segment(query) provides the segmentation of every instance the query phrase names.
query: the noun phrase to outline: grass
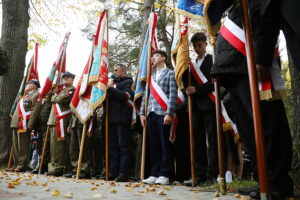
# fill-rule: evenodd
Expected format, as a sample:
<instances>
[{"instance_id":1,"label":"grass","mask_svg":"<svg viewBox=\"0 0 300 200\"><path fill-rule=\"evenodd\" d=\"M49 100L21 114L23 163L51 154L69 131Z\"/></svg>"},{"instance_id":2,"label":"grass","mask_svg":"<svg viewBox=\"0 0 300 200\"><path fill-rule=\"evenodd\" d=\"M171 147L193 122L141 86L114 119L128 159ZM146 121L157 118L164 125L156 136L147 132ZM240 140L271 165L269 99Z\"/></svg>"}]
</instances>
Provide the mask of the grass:
<instances>
[{"instance_id":1,"label":"grass","mask_svg":"<svg viewBox=\"0 0 300 200\"><path fill-rule=\"evenodd\" d=\"M234 179L232 183L228 183L226 184L228 193L229 192L236 192L237 189L242 188L247 188L252 187L258 184L255 182L250 180ZM205 191L214 192L219 190L219 184L217 183L206 183L199 186L201 191Z\"/></svg>"}]
</instances>

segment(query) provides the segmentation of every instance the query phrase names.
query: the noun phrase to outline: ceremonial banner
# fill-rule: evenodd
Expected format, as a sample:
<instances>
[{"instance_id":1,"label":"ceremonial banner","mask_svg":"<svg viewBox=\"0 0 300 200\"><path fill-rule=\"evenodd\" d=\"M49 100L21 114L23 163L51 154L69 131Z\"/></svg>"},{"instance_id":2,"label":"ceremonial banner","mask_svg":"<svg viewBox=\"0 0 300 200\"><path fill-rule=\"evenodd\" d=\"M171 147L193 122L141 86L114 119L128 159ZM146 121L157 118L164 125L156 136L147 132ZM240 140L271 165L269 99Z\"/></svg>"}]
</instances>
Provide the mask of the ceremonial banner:
<instances>
[{"instance_id":1,"label":"ceremonial banner","mask_svg":"<svg viewBox=\"0 0 300 200\"><path fill-rule=\"evenodd\" d=\"M38 63L38 49L39 45L37 42L35 45L35 49L32 57L28 65L24 70L24 76L22 81L18 92L12 107L10 113L11 117L13 115L15 111L19 101L23 96L24 94L25 86L30 80L34 79L39 80L38 73L37 65Z\"/></svg>"},{"instance_id":2,"label":"ceremonial banner","mask_svg":"<svg viewBox=\"0 0 300 200\"><path fill-rule=\"evenodd\" d=\"M62 88L62 77L61 79L62 73L64 73L66 70L66 50L70 34L71 33L67 33L60 47L57 59L56 60L52 66L52 68L48 76L42 89L40 93L40 98L44 98L51 90L53 88L57 86L58 84L58 87Z\"/></svg>"},{"instance_id":3,"label":"ceremonial banner","mask_svg":"<svg viewBox=\"0 0 300 200\"><path fill-rule=\"evenodd\" d=\"M211 36L211 42L214 46L216 39L218 31L219 32L221 25L221 19L224 11L232 5L233 4L229 1L217 0L205 0L203 11L203 13L207 30L209 35Z\"/></svg>"},{"instance_id":4,"label":"ceremonial banner","mask_svg":"<svg viewBox=\"0 0 300 200\"><path fill-rule=\"evenodd\" d=\"M182 17L182 20L180 24L180 16L178 16L177 19L177 25L175 31L175 35L172 46L171 51L171 58L172 62L175 72L175 78L179 89L183 89L182 78L183 73L188 69L189 65L189 52L188 31L188 18L186 17Z\"/></svg>"},{"instance_id":5,"label":"ceremonial banner","mask_svg":"<svg viewBox=\"0 0 300 200\"><path fill-rule=\"evenodd\" d=\"M90 106L93 111L105 100L108 81L108 21L107 12L105 9L101 14L97 30L97 33L95 39L95 51L93 55L93 61L91 67L91 69L89 75L89 84L92 84L90 102Z\"/></svg>"},{"instance_id":6,"label":"ceremonial banner","mask_svg":"<svg viewBox=\"0 0 300 200\"><path fill-rule=\"evenodd\" d=\"M150 15L148 21L148 29L146 33L143 47L139 63L139 69L136 81L136 86L135 90L134 103L136 109L139 113L141 102L141 100L146 88L146 84L149 80L148 79L149 75L151 72L151 59L152 53L153 51L158 49L157 34L156 26L157 24L158 17L156 13L150 13Z\"/></svg>"},{"instance_id":7,"label":"ceremonial banner","mask_svg":"<svg viewBox=\"0 0 300 200\"><path fill-rule=\"evenodd\" d=\"M178 0L178 8L177 12L180 14L181 14L190 18L198 19L202 19L203 17L203 9L204 7L203 0Z\"/></svg>"},{"instance_id":8,"label":"ceremonial banner","mask_svg":"<svg viewBox=\"0 0 300 200\"><path fill-rule=\"evenodd\" d=\"M90 102L91 92L92 86L88 81L89 73L92 61L93 61L93 48L92 50L87 63L85 67L78 83L72 99L71 102L70 106L72 111L80 121L83 125L93 114L93 110L91 109ZM94 42L93 45L94 47Z\"/></svg>"}]
</instances>

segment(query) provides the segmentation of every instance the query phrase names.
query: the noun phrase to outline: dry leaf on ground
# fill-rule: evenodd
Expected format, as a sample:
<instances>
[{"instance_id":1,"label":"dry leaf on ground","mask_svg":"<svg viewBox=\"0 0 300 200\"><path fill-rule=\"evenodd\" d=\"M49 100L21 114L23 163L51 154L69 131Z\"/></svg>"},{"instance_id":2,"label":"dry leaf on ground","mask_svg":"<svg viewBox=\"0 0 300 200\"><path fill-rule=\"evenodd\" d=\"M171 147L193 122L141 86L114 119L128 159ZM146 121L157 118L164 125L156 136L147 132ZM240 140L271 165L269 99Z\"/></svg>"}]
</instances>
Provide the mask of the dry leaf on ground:
<instances>
[{"instance_id":1,"label":"dry leaf on ground","mask_svg":"<svg viewBox=\"0 0 300 200\"><path fill-rule=\"evenodd\" d=\"M16 187L11 183L8 183L7 188L8 188L12 189Z\"/></svg>"},{"instance_id":2,"label":"dry leaf on ground","mask_svg":"<svg viewBox=\"0 0 300 200\"><path fill-rule=\"evenodd\" d=\"M46 192L50 191L50 188L48 187L43 188L41 191L46 191Z\"/></svg>"},{"instance_id":3,"label":"dry leaf on ground","mask_svg":"<svg viewBox=\"0 0 300 200\"><path fill-rule=\"evenodd\" d=\"M52 192L52 196L59 196L60 195L60 191L59 190L55 190Z\"/></svg>"},{"instance_id":4,"label":"dry leaf on ground","mask_svg":"<svg viewBox=\"0 0 300 200\"><path fill-rule=\"evenodd\" d=\"M73 193L67 193L62 196L65 198L73 198Z\"/></svg>"},{"instance_id":5,"label":"dry leaf on ground","mask_svg":"<svg viewBox=\"0 0 300 200\"><path fill-rule=\"evenodd\" d=\"M109 193L115 193L113 194L117 193L117 190L113 189L109 191L111 192Z\"/></svg>"},{"instance_id":6,"label":"dry leaf on ground","mask_svg":"<svg viewBox=\"0 0 300 200\"><path fill-rule=\"evenodd\" d=\"M163 196L167 194L163 191L159 191L157 194Z\"/></svg>"}]
</instances>

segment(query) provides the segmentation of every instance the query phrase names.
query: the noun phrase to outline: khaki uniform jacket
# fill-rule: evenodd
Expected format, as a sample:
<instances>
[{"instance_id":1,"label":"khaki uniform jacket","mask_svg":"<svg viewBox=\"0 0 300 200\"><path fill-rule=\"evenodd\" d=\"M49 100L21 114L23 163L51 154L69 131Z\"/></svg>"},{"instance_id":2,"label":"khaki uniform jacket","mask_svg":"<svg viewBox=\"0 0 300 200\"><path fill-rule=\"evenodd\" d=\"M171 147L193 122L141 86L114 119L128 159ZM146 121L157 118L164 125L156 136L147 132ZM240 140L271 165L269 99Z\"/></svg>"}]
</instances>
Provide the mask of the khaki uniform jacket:
<instances>
[{"instance_id":1,"label":"khaki uniform jacket","mask_svg":"<svg viewBox=\"0 0 300 200\"><path fill-rule=\"evenodd\" d=\"M37 89L36 91L32 91L22 97L23 99L23 105L26 112L31 111L31 113L30 117L27 122L27 127L30 126L34 127L36 124L40 110L41 104L42 103L38 101L39 93L39 92ZM18 128L19 124L19 115L17 107L13 115L10 126L12 128Z\"/></svg>"},{"instance_id":2,"label":"khaki uniform jacket","mask_svg":"<svg viewBox=\"0 0 300 200\"><path fill-rule=\"evenodd\" d=\"M51 103L55 104L56 103L58 104L62 112L69 110L70 110L70 103L73 96L74 95L75 87L71 86L69 87L65 87L60 93L56 94L54 94L51 98ZM52 106L47 125L56 125L56 117L53 106ZM68 122L64 123L64 125L67 126L68 124Z\"/></svg>"}]
</instances>

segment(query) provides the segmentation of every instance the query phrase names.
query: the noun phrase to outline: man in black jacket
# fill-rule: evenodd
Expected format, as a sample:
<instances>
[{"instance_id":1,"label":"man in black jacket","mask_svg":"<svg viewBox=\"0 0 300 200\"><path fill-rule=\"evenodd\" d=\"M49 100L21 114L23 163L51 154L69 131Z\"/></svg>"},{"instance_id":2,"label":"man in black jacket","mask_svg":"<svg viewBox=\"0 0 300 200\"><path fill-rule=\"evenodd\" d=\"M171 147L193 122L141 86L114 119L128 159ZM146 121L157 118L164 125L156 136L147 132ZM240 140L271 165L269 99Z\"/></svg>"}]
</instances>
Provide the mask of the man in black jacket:
<instances>
[{"instance_id":1,"label":"man in black jacket","mask_svg":"<svg viewBox=\"0 0 300 200\"><path fill-rule=\"evenodd\" d=\"M198 32L193 35L191 39L194 49L197 54L197 58L191 61L191 85L188 85L188 73L186 72L183 76L183 82L186 89L186 94L192 96L193 108L193 125L195 138L196 162L196 173L198 182L212 181L216 179L218 175L218 164L217 145L216 122L215 105L209 95L214 89L210 73L212 66L212 56L206 53L207 37L204 32ZM205 78L207 80L201 80L201 73ZM188 181L185 185L189 185L192 183ZM208 145L206 144L206 140L208 141Z\"/></svg>"},{"instance_id":2,"label":"man in black jacket","mask_svg":"<svg viewBox=\"0 0 300 200\"><path fill-rule=\"evenodd\" d=\"M114 68L115 79L109 83L108 93L109 109L108 107L109 129L109 140L110 174L110 180L114 179L118 182L123 182L128 181L129 174L130 170L130 151L129 147L130 135L130 125L132 121L132 117L133 107L132 108L133 91L131 90L131 86L133 82L132 78L126 76L126 67L122 64L117 64Z\"/></svg>"},{"instance_id":3,"label":"man in black jacket","mask_svg":"<svg viewBox=\"0 0 300 200\"><path fill-rule=\"evenodd\" d=\"M260 100L261 105L262 121L266 156L268 171L268 177L270 185L272 199L281 200L293 196L293 183L291 177L287 174L291 167L292 155L292 145L290 132L284 106L281 99L274 99L270 100ZM216 59L211 73L220 81L221 85L230 91L234 112L239 133L246 147L253 158L256 158L253 121L251 105L251 100L249 82L247 71L246 57L235 48L231 44L221 33L218 37L216 48ZM264 58L260 54L261 49L258 45L260 40L258 33L260 28L253 26L255 49L256 57L255 62L258 68L259 79L263 81L266 75L265 70L261 65L267 64L271 66L269 59L273 59L274 53L274 45L272 52L268 52ZM235 4L229 13L229 19L239 27L242 28L242 18L240 4ZM251 15L254 23L262 20L257 13L257 7L253 3L251 6ZM258 188L254 188L246 192L254 199L259 198ZM266 41L268 44L270 41Z\"/></svg>"}]
</instances>

